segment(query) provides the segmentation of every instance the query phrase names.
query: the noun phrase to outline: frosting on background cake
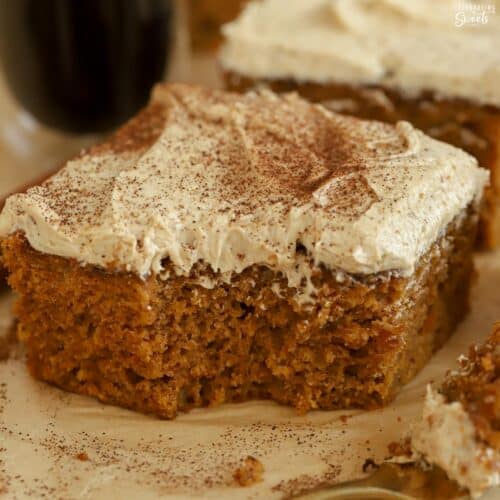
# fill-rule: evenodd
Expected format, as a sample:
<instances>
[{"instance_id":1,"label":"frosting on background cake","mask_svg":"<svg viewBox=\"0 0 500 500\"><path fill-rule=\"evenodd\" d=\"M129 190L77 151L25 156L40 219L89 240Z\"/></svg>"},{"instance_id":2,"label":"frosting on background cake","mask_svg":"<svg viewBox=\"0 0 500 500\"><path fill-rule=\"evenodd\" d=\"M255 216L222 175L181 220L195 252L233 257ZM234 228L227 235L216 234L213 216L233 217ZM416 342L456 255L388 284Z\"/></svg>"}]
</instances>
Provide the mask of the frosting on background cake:
<instances>
[{"instance_id":1,"label":"frosting on background cake","mask_svg":"<svg viewBox=\"0 0 500 500\"><path fill-rule=\"evenodd\" d=\"M416 1L396 0L265 0L249 4L237 20L224 27L226 41L221 54L221 62L224 69L255 79L270 78L326 83L330 81L353 84L377 84L417 93L423 90L431 90L448 97L459 97L500 107L500 11L498 2L489 0L486 24L457 26L462 20L460 12L469 17L478 12L464 11L463 3L452 0L420 0Z\"/></svg>"},{"instance_id":2,"label":"frosting on background cake","mask_svg":"<svg viewBox=\"0 0 500 500\"><path fill-rule=\"evenodd\" d=\"M488 175L471 156L456 148L431 139L404 121L392 126L338 115L292 95L281 98L269 92L240 95L180 85L157 86L152 103L144 113L153 113L155 126L142 131L140 118L121 132L120 147L100 146L83 153L43 185L9 198L0 217L0 236L22 230L33 248L45 253L77 259L86 264L127 269L143 275L161 272L163 259L169 258L178 274L188 274L199 260L221 274L239 272L250 265L262 263L284 272L293 287L307 274L307 266L301 266L296 244L301 243L315 262L350 273L375 273L392 270L410 275L419 259L467 205L481 197ZM127 148L123 133L142 137L141 147Z\"/></svg>"}]
</instances>

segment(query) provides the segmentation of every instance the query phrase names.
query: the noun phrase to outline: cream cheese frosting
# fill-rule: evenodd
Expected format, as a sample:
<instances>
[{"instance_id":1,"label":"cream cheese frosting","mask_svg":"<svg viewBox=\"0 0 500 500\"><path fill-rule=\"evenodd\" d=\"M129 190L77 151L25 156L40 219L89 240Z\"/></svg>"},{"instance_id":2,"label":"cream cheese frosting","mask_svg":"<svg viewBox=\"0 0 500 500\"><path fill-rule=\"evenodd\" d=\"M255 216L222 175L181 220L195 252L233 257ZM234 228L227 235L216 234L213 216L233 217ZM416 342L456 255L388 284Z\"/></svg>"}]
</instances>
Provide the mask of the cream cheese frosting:
<instances>
[{"instance_id":1,"label":"cream cheese frosting","mask_svg":"<svg viewBox=\"0 0 500 500\"><path fill-rule=\"evenodd\" d=\"M427 392L423 413L423 421L415 431L412 440L413 446L418 453L422 453L429 461L438 465L446 471L449 477L457 481L460 485L469 489L473 498L478 498L488 488L500 485L500 472L491 464L500 463L500 455L498 451L480 444L476 438L476 431L473 423L462 405L458 402L447 403L442 395L435 391L429 385Z\"/></svg>"},{"instance_id":2,"label":"cream cheese frosting","mask_svg":"<svg viewBox=\"0 0 500 500\"><path fill-rule=\"evenodd\" d=\"M342 272L368 274L393 270L409 276L422 256L466 207L480 199L489 174L471 156L452 146L433 140L403 121L395 126L338 115L292 94L281 97L267 91L240 95L178 84L157 86L149 107L108 142L83 153L44 184L9 198L0 216L0 237L21 230L33 248L41 252L78 259L81 263L128 270L143 275L162 272L165 259L169 259L178 275L188 275L199 261L225 276L237 273L256 263L282 271L291 286L297 286L310 270L297 248L299 242L314 262Z\"/></svg>"},{"instance_id":3,"label":"cream cheese frosting","mask_svg":"<svg viewBox=\"0 0 500 500\"><path fill-rule=\"evenodd\" d=\"M478 11L471 11L468 3L455 0L325 0L264 0L251 2L237 20L223 27L226 41L221 51L221 65L227 70L256 79L289 79L321 83L378 84L411 94L429 90L446 97L467 99L500 107L500 1L490 0Z\"/></svg>"}]
</instances>

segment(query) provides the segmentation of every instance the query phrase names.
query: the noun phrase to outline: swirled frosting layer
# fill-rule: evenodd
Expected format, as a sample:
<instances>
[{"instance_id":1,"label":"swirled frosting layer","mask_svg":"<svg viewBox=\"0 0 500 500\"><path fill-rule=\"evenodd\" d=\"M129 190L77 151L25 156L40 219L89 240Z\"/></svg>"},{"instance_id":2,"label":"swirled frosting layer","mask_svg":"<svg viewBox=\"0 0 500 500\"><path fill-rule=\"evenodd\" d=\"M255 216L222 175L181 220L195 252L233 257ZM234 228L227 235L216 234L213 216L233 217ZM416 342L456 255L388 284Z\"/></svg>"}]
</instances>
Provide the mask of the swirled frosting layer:
<instances>
[{"instance_id":1,"label":"swirled frosting layer","mask_svg":"<svg viewBox=\"0 0 500 500\"><path fill-rule=\"evenodd\" d=\"M177 84L156 87L150 106L105 143L81 154L43 185L9 198L0 217L0 237L22 230L33 247L41 252L75 258L86 264L125 269L144 275L161 272L166 257L172 262L178 274L188 274L199 261L221 273L236 273L253 264L263 264L282 271L295 287L307 272L296 249L304 247L313 261L344 272L368 274L391 270L411 274L419 258L445 230L447 225L470 203L481 197L489 173L477 166L475 159L460 150L427 137L404 121L394 126L338 115L291 94L281 97L267 91L242 95Z\"/></svg>"},{"instance_id":2,"label":"swirled frosting layer","mask_svg":"<svg viewBox=\"0 0 500 500\"><path fill-rule=\"evenodd\" d=\"M221 63L225 69L253 78L290 79L323 83L334 82L352 84L379 84L412 94L430 90L447 97L455 97L500 106L500 3L496 0L481 3L459 2L455 0L309 0L265 0L251 2L239 18L224 28L226 42L221 53Z\"/></svg>"}]
</instances>

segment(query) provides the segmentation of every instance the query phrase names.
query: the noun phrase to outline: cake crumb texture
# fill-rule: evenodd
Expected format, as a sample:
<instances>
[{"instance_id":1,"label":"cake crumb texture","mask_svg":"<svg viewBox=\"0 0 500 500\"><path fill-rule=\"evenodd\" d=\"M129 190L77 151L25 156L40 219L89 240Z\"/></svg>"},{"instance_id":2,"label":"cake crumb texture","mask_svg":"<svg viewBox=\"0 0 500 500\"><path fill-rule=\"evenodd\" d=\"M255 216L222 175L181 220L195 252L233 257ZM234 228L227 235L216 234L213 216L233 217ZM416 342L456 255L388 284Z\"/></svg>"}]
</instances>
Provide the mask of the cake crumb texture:
<instances>
[{"instance_id":1,"label":"cake crumb texture","mask_svg":"<svg viewBox=\"0 0 500 500\"><path fill-rule=\"evenodd\" d=\"M251 266L227 282L209 289L199 284L200 276L217 282L217 276L207 267L196 268L189 277L171 275L166 281L156 274L143 279L133 273L107 271L93 266L81 266L76 260L43 254L33 249L19 232L3 240L2 247L11 285L20 295L15 311L19 319L18 336L26 346L29 369L34 376L71 391L89 395L104 401L168 418L194 407L263 398L294 406L300 413L311 409L376 408L389 403L402 385L410 380L449 336L468 310L468 290L474 275L472 259L477 215L472 207L450 226L447 232L422 259L415 273L409 279L390 272L372 276L344 276L340 282L335 272L309 264L316 294L314 305L301 305L296 299L296 292L281 274L265 266ZM167 272L171 264L164 262Z\"/></svg>"},{"instance_id":2,"label":"cake crumb texture","mask_svg":"<svg viewBox=\"0 0 500 500\"><path fill-rule=\"evenodd\" d=\"M449 373L439 391L448 403L459 402L465 410L474 424L478 439L493 448L500 451L500 323L497 323L494 330L485 343L470 347L468 355L460 358L460 370ZM500 473L500 461L497 465Z\"/></svg>"},{"instance_id":3,"label":"cake crumb texture","mask_svg":"<svg viewBox=\"0 0 500 500\"><path fill-rule=\"evenodd\" d=\"M262 476L264 472L264 468L262 463L257 459L251 456L247 456L244 460L242 465L235 470L233 474L234 480L241 486L249 486L253 484L262 480Z\"/></svg>"},{"instance_id":4,"label":"cake crumb texture","mask_svg":"<svg viewBox=\"0 0 500 500\"><path fill-rule=\"evenodd\" d=\"M412 440L413 449L429 463L437 465L444 469L450 478L469 490L473 498L479 498L486 489L500 485L500 413L499 409L500 393L500 331L498 323L493 332L483 345L470 347L468 355L459 358L461 366L459 370L447 373L443 383L438 390L428 386L424 407L422 420L413 433Z\"/></svg>"}]
</instances>

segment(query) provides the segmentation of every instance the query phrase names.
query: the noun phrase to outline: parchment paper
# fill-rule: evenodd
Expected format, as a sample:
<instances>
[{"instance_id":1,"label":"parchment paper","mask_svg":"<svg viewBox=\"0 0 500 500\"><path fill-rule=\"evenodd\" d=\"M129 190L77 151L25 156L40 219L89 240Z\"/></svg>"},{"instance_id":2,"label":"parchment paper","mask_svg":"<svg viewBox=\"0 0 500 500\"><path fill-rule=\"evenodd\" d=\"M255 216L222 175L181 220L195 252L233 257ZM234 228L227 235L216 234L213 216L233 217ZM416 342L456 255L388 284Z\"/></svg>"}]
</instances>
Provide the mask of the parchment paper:
<instances>
[{"instance_id":1,"label":"parchment paper","mask_svg":"<svg viewBox=\"0 0 500 500\"><path fill-rule=\"evenodd\" d=\"M102 405L92 399L69 394L31 379L23 363L21 346L12 346L9 358L0 362L0 489L6 498L28 498L100 499L205 498L280 498L322 485L327 485L363 477L363 465L368 458L378 463L388 456L388 444L401 438L420 415L425 385L432 380L437 382L458 356L472 343L483 339L500 316L500 296L497 292L500 281L500 253L478 256L479 279L473 290L472 312L453 337L412 383L406 386L393 404L382 410L367 412L353 411L311 412L305 416L297 416L293 410L268 402L259 401L192 411L172 421L163 421L114 407ZM264 465L263 481L250 487L237 486L232 477L233 471L247 455L258 458ZM6 335L11 323L10 308L13 301L11 294L5 294L0 300L0 335Z\"/></svg>"}]
</instances>

